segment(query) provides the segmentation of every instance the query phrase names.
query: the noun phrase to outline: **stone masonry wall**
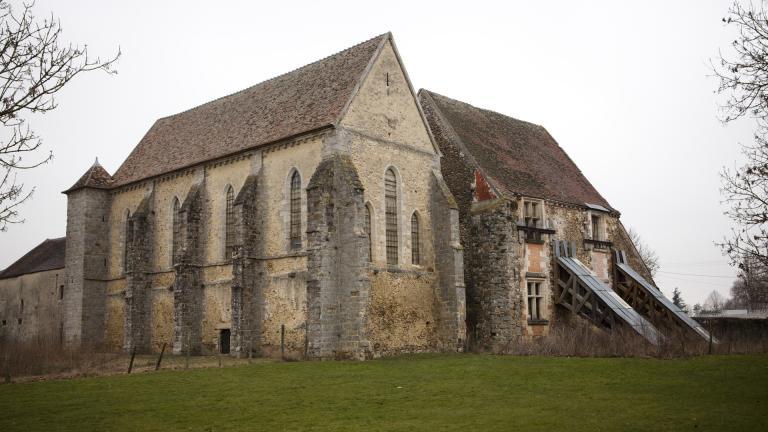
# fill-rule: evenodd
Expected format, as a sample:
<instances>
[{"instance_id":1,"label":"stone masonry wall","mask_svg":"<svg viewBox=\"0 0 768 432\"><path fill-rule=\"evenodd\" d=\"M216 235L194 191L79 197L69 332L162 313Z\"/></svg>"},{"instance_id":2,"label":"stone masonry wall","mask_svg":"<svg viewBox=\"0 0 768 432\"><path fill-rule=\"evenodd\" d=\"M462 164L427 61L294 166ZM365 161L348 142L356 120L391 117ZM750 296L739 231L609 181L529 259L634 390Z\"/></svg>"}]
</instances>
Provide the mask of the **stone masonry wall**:
<instances>
[{"instance_id":1,"label":"stone masonry wall","mask_svg":"<svg viewBox=\"0 0 768 432\"><path fill-rule=\"evenodd\" d=\"M308 270L307 293L308 312L307 333L308 355L312 358L366 358L371 356L371 348L364 331L366 319L364 311L369 301L371 283L368 277L368 241L363 229L364 206L362 185L350 156L335 154L324 159L313 175L307 190L308 208Z\"/></svg>"},{"instance_id":2,"label":"stone masonry wall","mask_svg":"<svg viewBox=\"0 0 768 432\"><path fill-rule=\"evenodd\" d=\"M72 346L89 345L100 345L103 341L103 332L106 310L106 282L108 266L108 215L110 203L109 193L103 190L87 188L69 192L67 203L67 237L66 254L67 282L64 287L68 295L64 298L64 337L66 342Z\"/></svg>"},{"instance_id":3,"label":"stone masonry wall","mask_svg":"<svg viewBox=\"0 0 768 432\"><path fill-rule=\"evenodd\" d=\"M145 353L150 352L151 330L150 331L152 298L150 279L148 272L151 262L153 239L153 219L151 203L151 193L142 202L133 215L128 218L128 224L126 232L126 276L124 324L124 342L123 347L126 352L132 352Z\"/></svg>"},{"instance_id":4,"label":"stone masonry wall","mask_svg":"<svg viewBox=\"0 0 768 432\"><path fill-rule=\"evenodd\" d=\"M504 351L517 341L524 333L525 319L524 293L519 289L521 277L522 260L516 225L517 206L515 202L503 199L485 201L473 205L469 247L466 272L467 295L468 333L473 348L495 352Z\"/></svg>"},{"instance_id":5,"label":"stone masonry wall","mask_svg":"<svg viewBox=\"0 0 768 432\"><path fill-rule=\"evenodd\" d=\"M202 346L203 292L202 263L205 242L203 238L203 210L204 192L203 185L198 183L191 187L179 212L181 238L178 252L174 259L174 267L176 274L174 288L174 307L173 350L174 354L187 353L202 354Z\"/></svg>"},{"instance_id":6,"label":"stone masonry wall","mask_svg":"<svg viewBox=\"0 0 768 432\"><path fill-rule=\"evenodd\" d=\"M60 294L69 295L65 288L66 273L64 268L58 269L33 273L10 278L0 279L0 344L5 344L13 341L24 342L37 340L55 343L63 343L63 321L64 301Z\"/></svg>"}]
</instances>

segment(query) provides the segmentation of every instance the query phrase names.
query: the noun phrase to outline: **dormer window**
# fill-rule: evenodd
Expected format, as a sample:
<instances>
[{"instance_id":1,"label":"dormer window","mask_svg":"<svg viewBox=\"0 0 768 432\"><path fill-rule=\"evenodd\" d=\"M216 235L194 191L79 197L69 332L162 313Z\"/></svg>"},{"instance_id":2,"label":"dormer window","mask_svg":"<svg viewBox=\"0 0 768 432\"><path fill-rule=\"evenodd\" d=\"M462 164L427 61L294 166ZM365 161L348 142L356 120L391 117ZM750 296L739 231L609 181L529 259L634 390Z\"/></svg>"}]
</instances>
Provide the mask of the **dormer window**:
<instances>
[{"instance_id":1,"label":"dormer window","mask_svg":"<svg viewBox=\"0 0 768 432\"><path fill-rule=\"evenodd\" d=\"M591 215L591 238L594 240L603 240L601 235L600 228L601 224L600 217L596 215L592 214L594 215Z\"/></svg>"},{"instance_id":2,"label":"dormer window","mask_svg":"<svg viewBox=\"0 0 768 432\"><path fill-rule=\"evenodd\" d=\"M543 215L543 202L536 200L524 200L523 203L522 218L522 222L517 225L523 224L522 225L525 230L525 235L526 241L539 243L543 240L541 235L544 230Z\"/></svg>"},{"instance_id":3,"label":"dormer window","mask_svg":"<svg viewBox=\"0 0 768 432\"><path fill-rule=\"evenodd\" d=\"M541 212L540 211L540 203L533 201L524 201L524 221L526 226L531 227L540 227Z\"/></svg>"}]
</instances>

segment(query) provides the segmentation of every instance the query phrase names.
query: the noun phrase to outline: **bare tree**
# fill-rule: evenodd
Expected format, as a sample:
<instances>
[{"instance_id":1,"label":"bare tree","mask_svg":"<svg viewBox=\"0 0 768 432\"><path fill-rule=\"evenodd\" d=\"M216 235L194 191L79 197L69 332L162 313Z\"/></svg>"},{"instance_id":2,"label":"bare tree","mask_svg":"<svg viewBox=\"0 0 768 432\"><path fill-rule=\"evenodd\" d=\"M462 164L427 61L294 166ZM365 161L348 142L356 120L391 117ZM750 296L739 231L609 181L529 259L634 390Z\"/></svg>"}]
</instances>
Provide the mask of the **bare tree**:
<instances>
[{"instance_id":1,"label":"bare tree","mask_svg":"<svg viewBox=\"0 0 768 432\"><path fill-rule=\"evenodd\" d=\"M740 264L740 269L737 280L733 284L731 288L731 297L729 305L738 308L745 308L749 310L761 310L768 309L768 269L755 259L745 259Z\"/></svg>"},{"instance_id":2,"label":"bare tree","mask_svg":"<svg viewBox=\"0 0 768 432\"><path fill-rule=\"evenodd\" d=\"M83 72L101 70L111 74L117 73L112 69L120 54L119 50L114 57L106 61L89 56L87 46L66 44L61 41L62 24L52 16L41 20L32 15L34 3L24 3L16 10L8 1L0 0L0 122L2 126L0 130L0 231L5 231L9 223L17 223L24 220L19 218L18 207L32 195L34 188L25 191L24 184L17 182L17 171L31 169L51 161L52 152L41 155L37 153L43 142L30 127L25 118L28 114L49 112L58 106L53 96L76 76Z\"/></svg>"},{"instance_id":3,"label":"bare tree","mask_svg":"<svg viewBox=\"0 0 768 432\"><path fill-rule=\"evenodd\" d=\"M732 42L733 53L726 56L721 53L718 63L713 65L714 74L719 80L718 93L727 97L721 107L722 120L726 123L742 118L751 118L757 121L753 144L742 144L742 152L747 162L743 166L725 170L721 173L723 202L729 207L726 213L735 224L731 234L718 244L730 258L733 265L740 265L744 257L760 260L764 265L768 265L768 231L765 226L768 221L768 142L766 138L768 131L768 24L764 3L742 5L736 0L730 8L727 17L722 19L726 26L734 26L738 32L738 38Z\"/></svg>"},{"instance_id":4,"label":"bare tree","mask_svg":"<svg viewBox=\"0 0 768 432\"><path fill-rule=\"evenodd\" d=\"M713 290L706 298L702 307L703 312L708 313L720 313L723 309L726 302L726 298L716 290Z\"/></svg>"},{"instance_id":5,"label":"bare tree","mask_svg":"<svg viewBox=\"0 0 768 432\"><path fill-rule=\"evenodd\" d=\"M638 253L648 269L653 279L655 277L660 265L658 256L655 251L650 248L643 240L637 231L630 227L628 231L628 234Z\"/></svg>"}]
</instances>

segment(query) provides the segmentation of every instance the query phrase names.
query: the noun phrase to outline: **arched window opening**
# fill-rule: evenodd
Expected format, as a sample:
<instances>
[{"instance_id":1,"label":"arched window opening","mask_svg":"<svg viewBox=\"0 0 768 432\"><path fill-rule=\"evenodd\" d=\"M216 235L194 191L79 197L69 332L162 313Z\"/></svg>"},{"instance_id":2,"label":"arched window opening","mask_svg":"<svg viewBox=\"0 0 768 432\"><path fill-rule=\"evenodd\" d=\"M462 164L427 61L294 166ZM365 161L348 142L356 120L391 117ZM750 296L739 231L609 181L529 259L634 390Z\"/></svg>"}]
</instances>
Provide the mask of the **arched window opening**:
<instances>
[{"instance_id":1,"label":"arched window opening","mask_svg":"<svg viewBox=\"0 0 768 432\"><path fill-rule=\"evenodd\" d=\"M235 225L234 202L235 198L232 186L229 186L226 193L225 226L225 258L228 260L232 258L235 244Z\"/></svg>"},{"instance_id":2,"label":"arched window opening","mask_svg":"<svg viewBox=\"0 0 768 432\"><path fill-rule=\"evenodd\" d=\"M300 249L301 247L301 180L299 172L294 170L290 184L290 245L291 249Z\"/></svg>"},{"instance_id":3,"label":"arched window opening","mask_svg":"<svg viewBox=\"0 0 768 432\"><path fill-rule=\"evenodd\" d=\"M385 174L385 208L386 212L385 216L386 222L386 256L388 265L398 265L398 242L397 193L397 180L393 169L389 168Z\"/></svg>"},{"instance_id":4,"label":"arched window opening","mask_svg":"<svg viewBox=\"0 0 768 432\"><path fill-rule=\"evenodd\" d=\"M369 254L368 257L368 261L371 262L372 260L372 253L373 249L372 242L372 215L370 205L366 205L365 207L364 230L368 240L368 250Z\"/></svg>"},{"instance_id":5,"label":"arched window opening","mask_svg":"<svg viewBox=\"0 0 768 432\"><path fill-rule=\"evenodd\" d=\"M411 242L412 260L412 264L417 265L421 265L420 254L420 234L419 219L417 213L414 212L411 219Z\"/></svg>"},{"instance_id":6,"label":"arched window opening","mask_svg":"<svg viewBox=\"0 0 768 432\"><path fill-rule=\"evenodd\" d=\"M128 253L129 247L131 226L130 225L130 211L127 210L125 213L124 227L123 256L122 264L124 273L128 271Z\"/></svg>"},{"instance_id":7,"label":"arched window opening","mask_svg":"<svg viewBox=\"0 0 768 432\"><path fill-rule=\"evenodd\" d=\"M173 205L172 210L172 255L171 259L172 263L176 262L177 257L181 246L181 228L180 207L180 203L178 198L174 197Z\"/></svg>"}]
</instances>

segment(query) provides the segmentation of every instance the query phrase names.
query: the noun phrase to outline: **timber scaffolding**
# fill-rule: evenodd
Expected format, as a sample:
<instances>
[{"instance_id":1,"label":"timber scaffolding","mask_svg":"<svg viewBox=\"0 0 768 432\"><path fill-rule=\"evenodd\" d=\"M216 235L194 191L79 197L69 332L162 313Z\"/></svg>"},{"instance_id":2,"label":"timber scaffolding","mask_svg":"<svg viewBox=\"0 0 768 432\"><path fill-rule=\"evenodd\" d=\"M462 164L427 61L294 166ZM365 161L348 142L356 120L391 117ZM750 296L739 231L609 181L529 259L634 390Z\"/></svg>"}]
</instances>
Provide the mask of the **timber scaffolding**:
<instances>
[{"instance_id":1,"label":"timber scaffolding","mask_svg":"<svg viewBox=\"0 0 768 432\"><path fill-rule=\"evenodd\" d=\"M619 326L629 327L653 345L659 345L664 337L660 329L669 332L679 331L685 334L693 334L708 341L711 335L698 323L689 317L663 295L659 289L650 283L629 266L623 251L614 250L614 282L616 290L598 278L596 274L574 256L575 246L563 241L554 241L553 245L555 258L554 273L556 284L555 303L576 314L583 316L599 326L613 329Z\"/></svg>"}]
</instances>

